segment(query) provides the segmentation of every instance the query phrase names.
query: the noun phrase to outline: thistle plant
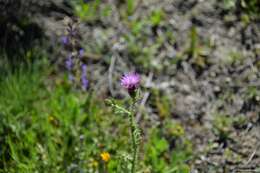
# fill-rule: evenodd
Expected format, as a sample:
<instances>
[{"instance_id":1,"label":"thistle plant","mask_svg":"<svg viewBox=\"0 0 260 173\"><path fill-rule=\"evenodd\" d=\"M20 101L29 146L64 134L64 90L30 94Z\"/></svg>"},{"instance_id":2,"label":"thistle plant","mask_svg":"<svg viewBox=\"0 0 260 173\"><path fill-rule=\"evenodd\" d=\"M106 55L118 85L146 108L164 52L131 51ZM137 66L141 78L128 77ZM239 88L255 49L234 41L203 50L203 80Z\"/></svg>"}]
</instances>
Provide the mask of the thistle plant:
<instances>
[{"instance_id":1,"label":"thistle plant","mask_svg":"<svg viewBox=\"0 0 260 173\"><path fill-rule=\"evenodd\" d=\"M135 120L135 116L136 112L135 109L135 105L137 101L137 91L140 85L140 81L141 79L139 74L133 72L123 75L121 79L121 86L127 89L129 95L131 99L131 105L128 110L116 104L112 101L110 101L110 105L115 108L115 109L118 113L122 113L127 115L128 117L128 122L130 127L131 141L131 150L130 169L130 173L135 173L137 169L138 157L139 147L141 138L141 134L138 125ZM127 159L125 160L130 160L128 159Z\"/></svg>"}]
</instances>

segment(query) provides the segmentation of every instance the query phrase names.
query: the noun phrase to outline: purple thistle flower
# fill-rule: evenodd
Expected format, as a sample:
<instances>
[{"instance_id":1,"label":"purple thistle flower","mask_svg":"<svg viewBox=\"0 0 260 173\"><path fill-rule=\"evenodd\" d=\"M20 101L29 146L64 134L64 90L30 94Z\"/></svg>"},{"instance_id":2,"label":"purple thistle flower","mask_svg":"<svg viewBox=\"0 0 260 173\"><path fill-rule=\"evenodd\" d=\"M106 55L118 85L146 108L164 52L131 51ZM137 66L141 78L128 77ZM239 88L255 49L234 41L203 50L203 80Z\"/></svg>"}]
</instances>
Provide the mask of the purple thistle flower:
<instances>
[{"instance_id":1,"label":"purple thistle flower","mask_svg":"<svg viewBox=\"0 0 260 173\"><path fill-rule=\"evenodd\" d=\"M134 91L139 87L141 79L140 75L134 72L132 72L127 74L126 74L122 76L121 81L121 86L122 86L127 89L129 93Z\"/></svg>"},{"instance_id":2,"label":"purple thistle flower","mask_svg":"<svg viewBox=\"0 0 260 173\"><path fill-rule=\"evenodd\" d=\"M66 67L70 72L72 70L73 66L73 62L72 55L69 55L69 57L67 59L65 63L66 63Z\"/></svg>"},{"instance_id":3,"label":"purple thistle flower","mask_svg":"<svg viewBox=\"0 0 260 173\"><path fill-rule=\"evenodd\" d=\"M61 43L62 41L63 45L68 45L69 44L69 40L68 36L62 36L61 39Z\"/></svg>"},{"instance_id":4,"label":"purple thistle flower","mask_svg":"<svg viewBox=\"0 0 260 173\"><path fill-rule=\"evenodd\" d=\"M87 67L84 63L81 68L82 68L81 80L82 88L85 92L86 91L89 83L87 79L87 75L86 77L87 73Z\"/></svg>"}]
</instances>

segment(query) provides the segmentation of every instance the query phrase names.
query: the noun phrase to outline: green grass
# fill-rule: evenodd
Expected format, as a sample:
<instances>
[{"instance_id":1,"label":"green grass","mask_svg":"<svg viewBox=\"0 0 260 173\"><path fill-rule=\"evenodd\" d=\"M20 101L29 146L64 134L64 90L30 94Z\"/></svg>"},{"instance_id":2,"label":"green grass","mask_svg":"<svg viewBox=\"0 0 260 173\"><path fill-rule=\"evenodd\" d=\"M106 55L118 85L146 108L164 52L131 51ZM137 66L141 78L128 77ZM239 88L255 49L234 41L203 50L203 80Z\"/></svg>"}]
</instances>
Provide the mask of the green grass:
<instances>
[{"instance_id":1,"label":"green grass","mask_svg":"<svg viewBox=\"0 0 260 173\"><path fill-rule=\"evenodd\" d=\"M91 95L74 92L69 90L68 86L59 83L52 86L45 85L46 74L32 69L28 70L22 69L10 74L6 77L2 77L1 88L3 89L0 95L1 121L1 140L4 144L1 154L1 159L4 160L2 167L4 172L33 172L41 170L40 172L65 172L73 163L80 164L79 160L84 160L88 162L89 156L93 157L103 150L107 150L107 146L104 145L102 149L97 147L103 145L108 132L101 130L100 126L106 128L107 124L101 119L108 118L107 114L101 109L99 104L93 104L94 100ZM84 136L84 140L81 141L81 136ZM83 163L86 168L88 163ZM87 147L85 143L88 143Z\"/></svg>"}]
</instances>

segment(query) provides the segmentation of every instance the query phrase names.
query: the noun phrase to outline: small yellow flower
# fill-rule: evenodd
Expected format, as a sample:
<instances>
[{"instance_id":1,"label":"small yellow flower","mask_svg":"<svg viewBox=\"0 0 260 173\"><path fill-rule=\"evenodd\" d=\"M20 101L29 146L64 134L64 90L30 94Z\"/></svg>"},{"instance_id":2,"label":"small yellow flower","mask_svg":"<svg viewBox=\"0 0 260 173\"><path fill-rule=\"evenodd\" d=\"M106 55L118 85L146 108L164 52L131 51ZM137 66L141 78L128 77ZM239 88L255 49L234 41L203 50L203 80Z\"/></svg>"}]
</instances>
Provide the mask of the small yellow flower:
<instances>
[{"instance_id":1,"label":"small yellow flower","mask_svg":"<svg viewBox=\"0 0 260 173\"><path fill-rule=\"evenodd\" d=\"M91 158L91 159L86 162L87 163L89 167L94 168L98 167L98 162L95 160Z\"/></svg>"},{"instance_id":2,"label":"small yellow flower","mask_svg":"<svg viewBox=\"0 0 260 173\"><path fill-rule=\"evenodd\" d=\"M92 165L94 166L92 167L98 167L98 162L97 161L93 161Z\"/></svg>"},{"instance_id":3,"label":"small yellow flower","mask_svg":"<svg viewBox=\"0 0 260 173\"><path fill-rule=\"evenodd\" d=\"M100 155L102 159L104 162L108 162L110 159L110 154L107 152L102 152Z\"/></svg>"},{"instance_id":4,"label":"small yellow flower","mask_svg":"<svg viewBox=\"0 0 260 173\"><path fill-rule=\"evenodd\" d=\"M54 116L50 115L49 114L48 119L49 123L53 125L54 126L58 127L59 125L58 118L57 120Z\"/></svg>"}]
</instances>

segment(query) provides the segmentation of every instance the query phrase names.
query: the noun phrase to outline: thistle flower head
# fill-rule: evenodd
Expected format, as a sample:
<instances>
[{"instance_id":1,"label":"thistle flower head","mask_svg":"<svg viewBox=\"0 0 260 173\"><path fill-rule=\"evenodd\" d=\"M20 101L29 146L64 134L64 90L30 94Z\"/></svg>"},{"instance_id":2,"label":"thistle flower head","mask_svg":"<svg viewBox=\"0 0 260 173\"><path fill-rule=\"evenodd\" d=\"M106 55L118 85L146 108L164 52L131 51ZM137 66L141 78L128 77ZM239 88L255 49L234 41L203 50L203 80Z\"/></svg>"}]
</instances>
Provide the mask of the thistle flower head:
<instances>
[{"instance_id":1,"label":"thistle flower head","mask_svg":"<svg viewBox=\"0 0 260 173\"><path fill-rule=\"evenodd\" d=\"M140 75L134 72L132 72L127 74L126 74L122 76L121 81L121 86L123 86L125 88L130 92L134 91L139 87L141 78Z\"/></svg>"}]
</instances>

